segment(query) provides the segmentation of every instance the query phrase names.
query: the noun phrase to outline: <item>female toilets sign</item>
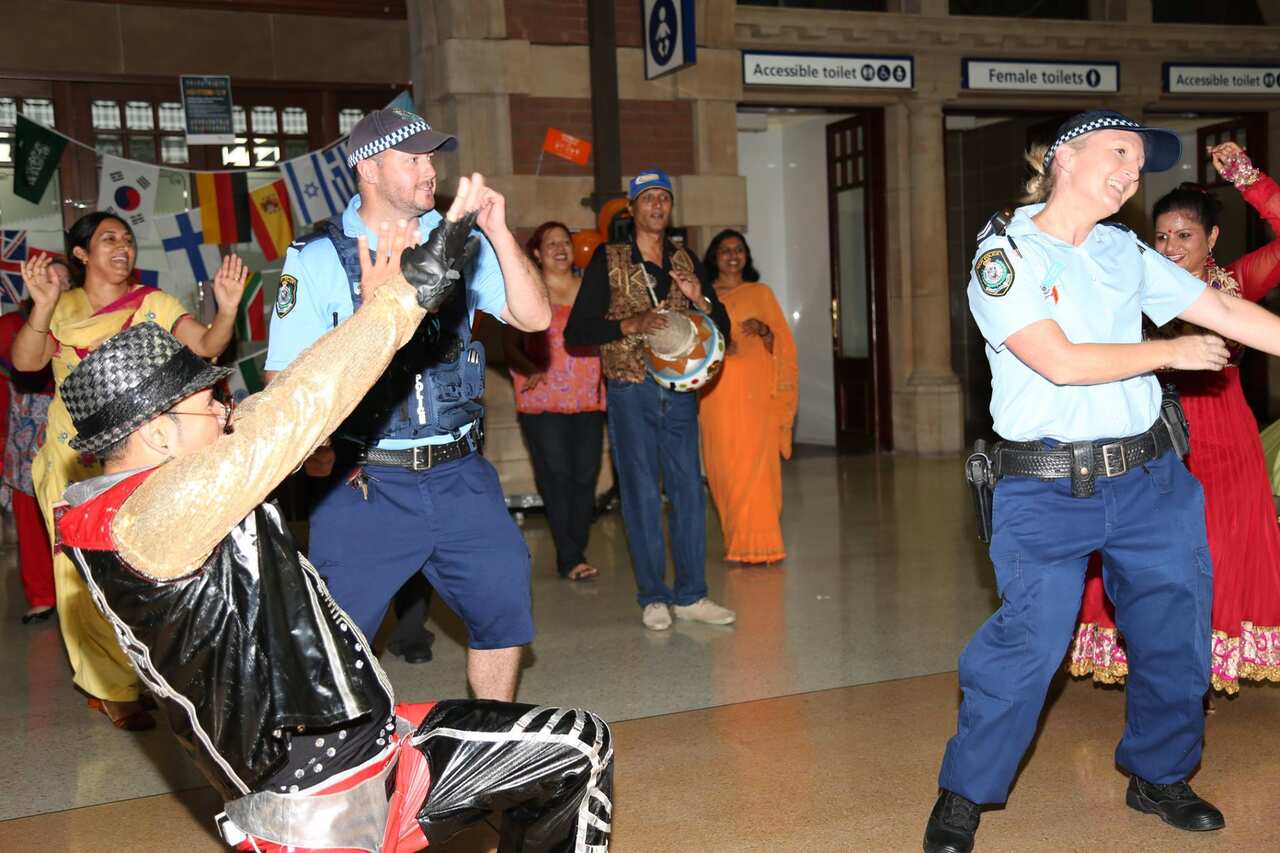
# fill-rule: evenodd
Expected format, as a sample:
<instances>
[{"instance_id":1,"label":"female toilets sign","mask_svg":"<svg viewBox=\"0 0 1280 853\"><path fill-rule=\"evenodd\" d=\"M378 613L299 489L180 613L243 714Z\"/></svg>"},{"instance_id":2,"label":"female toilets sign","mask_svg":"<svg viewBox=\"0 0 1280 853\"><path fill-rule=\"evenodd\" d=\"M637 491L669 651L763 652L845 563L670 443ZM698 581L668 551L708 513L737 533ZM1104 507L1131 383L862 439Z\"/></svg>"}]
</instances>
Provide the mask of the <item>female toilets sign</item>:
<instances>
[{"instance_id":1,"label":"female toilets sign","mask_svg":"<svg viewBox=\"0 0 1280 853\"><path fill-rule=\"evenodd\" d=\"M653 79L696 63L696 39L694 25L694 0L643 0L642 8L644 32L645 78Z\"/></svg>"}]
</instances>

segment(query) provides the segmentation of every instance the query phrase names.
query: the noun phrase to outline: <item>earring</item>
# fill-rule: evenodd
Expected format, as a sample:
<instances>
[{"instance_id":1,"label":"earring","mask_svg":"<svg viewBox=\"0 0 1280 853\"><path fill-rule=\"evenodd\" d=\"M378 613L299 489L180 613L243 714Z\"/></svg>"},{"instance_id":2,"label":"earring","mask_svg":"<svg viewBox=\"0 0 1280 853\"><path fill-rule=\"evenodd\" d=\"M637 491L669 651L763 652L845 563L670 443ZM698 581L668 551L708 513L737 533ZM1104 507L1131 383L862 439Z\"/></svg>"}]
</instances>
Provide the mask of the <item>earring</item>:
<instances>
[{"instance_id":1,"label":"earring","mask_svg":"<svg viewBox=\"0 0 1280 853\"><path fill-rule=\"evenodd\" d=\"M1217 267L1217 265L1212 252L1211 248L1206 259L1206 269L1212 269Z\"/></svg>"}]
</instances>

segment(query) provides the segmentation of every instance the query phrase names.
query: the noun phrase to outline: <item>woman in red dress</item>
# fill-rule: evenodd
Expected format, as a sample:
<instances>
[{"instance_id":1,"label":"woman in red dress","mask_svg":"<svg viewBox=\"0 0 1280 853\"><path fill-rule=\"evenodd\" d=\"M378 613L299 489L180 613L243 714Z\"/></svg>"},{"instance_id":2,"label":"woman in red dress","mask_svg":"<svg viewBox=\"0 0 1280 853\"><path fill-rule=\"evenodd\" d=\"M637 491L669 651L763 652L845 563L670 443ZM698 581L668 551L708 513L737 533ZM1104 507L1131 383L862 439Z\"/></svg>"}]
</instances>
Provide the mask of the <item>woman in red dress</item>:
<instances>
[{"instance_id":1,"label":"woman in red dress","mask_svg":"<svg viewBox=\"0 0 1280 853\"><path fill-rule=\"evenodd\" d=\"M1234 363L1220 372L1177 372L1166 375L1178 391L1189 422L1191 450L1186 462L1204 488L1208 536L1214 574L1212 617L1212 687L1219 692L1237 693L1240 679L1280 681L1280 532L1256 423L1242 393L1238 366L1240 347L1229 342ZM1201 188L1184 185L1160 199L1154 207L1156 250L1215 289L1256 302L1280 283L1280 238L1224 267L1216 265L1211 252L1219 234L1214 200ZM1071 673L1111 684L1122 680L1129 670L1122 639L1118 635L1097 565L1091 569L1070 661ZM1257 170L1236 143L1224 143L1209 151L1219 175L1235 184L1245 200L1280 234L1280 185ZM1189 329L1165 327L1160 333L1186 334Z\"/></svg>"}]
</instances>

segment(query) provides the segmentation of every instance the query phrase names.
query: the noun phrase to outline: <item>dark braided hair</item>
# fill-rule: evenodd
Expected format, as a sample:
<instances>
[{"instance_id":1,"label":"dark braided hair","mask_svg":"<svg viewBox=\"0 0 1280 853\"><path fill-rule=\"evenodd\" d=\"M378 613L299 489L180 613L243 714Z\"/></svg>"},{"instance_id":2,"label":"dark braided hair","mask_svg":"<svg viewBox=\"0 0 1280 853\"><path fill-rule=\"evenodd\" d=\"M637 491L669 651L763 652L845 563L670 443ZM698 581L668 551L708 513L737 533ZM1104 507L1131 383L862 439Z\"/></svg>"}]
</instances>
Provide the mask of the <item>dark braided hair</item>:
<instances>
[{"instance_id":1,"label":"dark braided hair","mask_svg":"<svg viewBox=\"0 0 1280 853\"><path fill-rule=\"evenodd\" d=\"M1210 194L1206 188L1196 183L1185 182L1157 200L1153 208L1153 222L1169 212L1180 211L1190 213L1202 226L1207 235L1218 223L1218 216L1221 206L1220 202Z\"/></svg>"}]
</instances>

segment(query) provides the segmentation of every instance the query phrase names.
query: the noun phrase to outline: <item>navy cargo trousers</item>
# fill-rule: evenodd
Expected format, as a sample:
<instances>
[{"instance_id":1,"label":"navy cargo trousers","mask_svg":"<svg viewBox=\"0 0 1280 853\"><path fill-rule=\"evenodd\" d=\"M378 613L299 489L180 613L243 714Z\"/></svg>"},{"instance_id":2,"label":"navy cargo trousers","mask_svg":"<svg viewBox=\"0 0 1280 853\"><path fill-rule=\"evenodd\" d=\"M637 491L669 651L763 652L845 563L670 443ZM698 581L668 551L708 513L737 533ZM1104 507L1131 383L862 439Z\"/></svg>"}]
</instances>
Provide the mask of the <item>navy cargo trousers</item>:
<instances>
[{"instance_id":1,"label":"navy cargo trousers","mask_svg":"<svg viewBox=\"0 0 1280 853\"><path fill-rule=\"evenodd\" d=\"M1050 681L1062 666L1079 613L1088 556L1096 550L1103 556L1105 589L1115 605L1117 625L1127 643L1126 725L1115 755L1118 765L1152 783L1165 784L1188 778L1200 760L1204 727L1203 697L1209 686L1212 571L1206 535L1202 489L1172 450L1161 457L1113 478L1098 478L1093 496L1072 497L1070 480L1005 477L995 486L991 554L1002 604L970 641L959 659L959 679L963 694L956 733L948 742L938 785L980 804L1004 803L1019 763L1035 732Z\"/></svg>"}]
</instances>

